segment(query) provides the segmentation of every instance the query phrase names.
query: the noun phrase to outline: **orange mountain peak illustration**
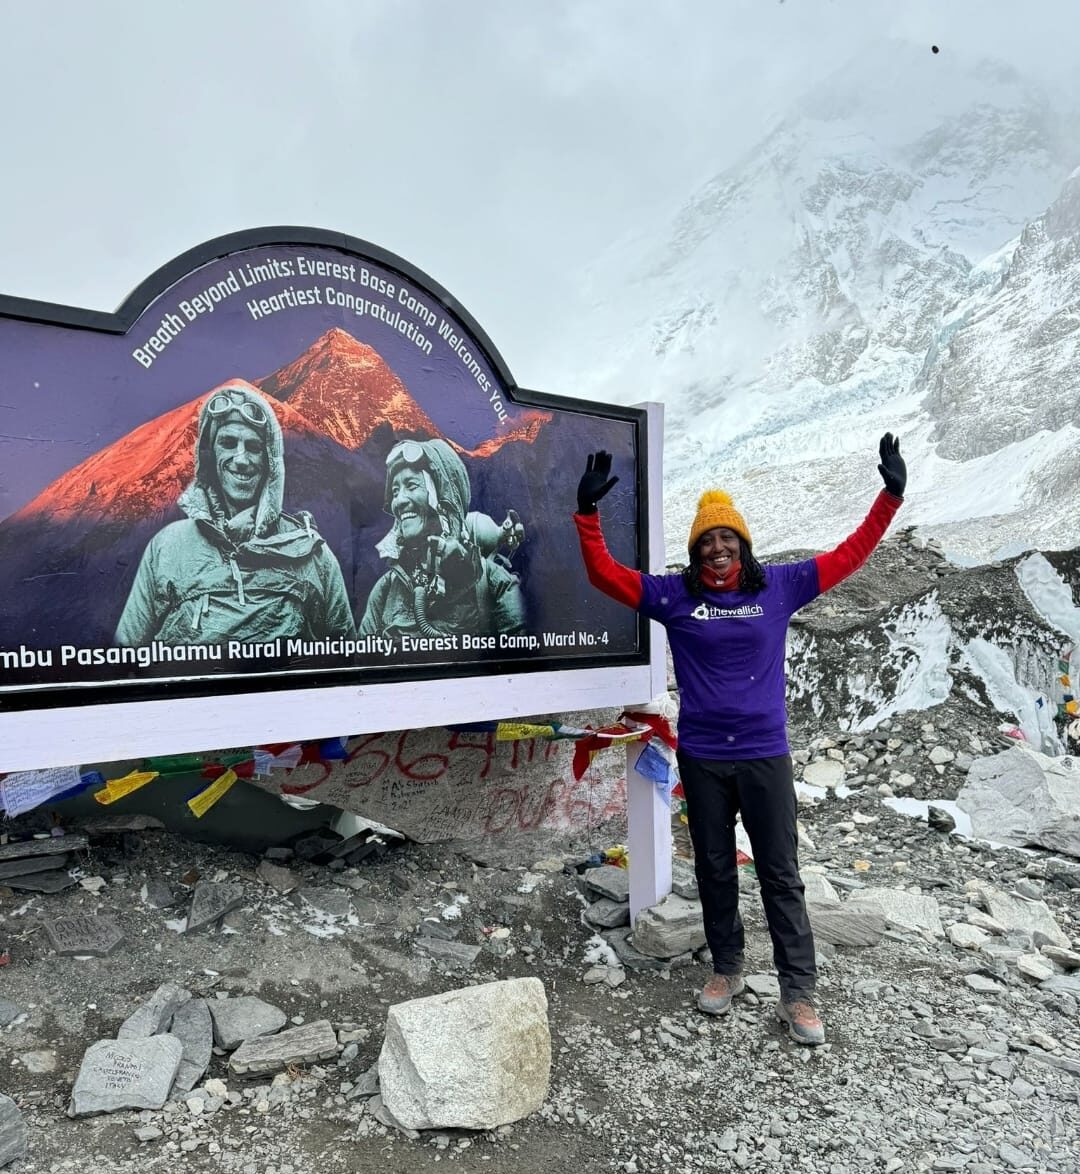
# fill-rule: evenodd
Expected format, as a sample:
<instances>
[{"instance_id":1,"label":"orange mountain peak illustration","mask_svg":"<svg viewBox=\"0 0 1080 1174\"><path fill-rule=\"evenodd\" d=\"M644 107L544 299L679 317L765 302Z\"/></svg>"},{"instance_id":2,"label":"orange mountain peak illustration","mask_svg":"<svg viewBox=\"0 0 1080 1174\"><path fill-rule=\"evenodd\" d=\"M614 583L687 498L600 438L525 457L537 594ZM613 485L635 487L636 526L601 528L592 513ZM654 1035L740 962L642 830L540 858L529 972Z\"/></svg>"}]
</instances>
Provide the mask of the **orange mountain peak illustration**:
<instances>
[{"instance_id":1,"label":"orange mountain peak illustration","mask_svg":"<svg viewBox=\"0 0 1080 1174\"><path fill-rule=\"evenodd\" d=\"M91 518L133 522L165 514L192 480L199 408L217 387L141 425L63 474L13 517L25 520L44 513L58 520ZM313 433L311 424L288 404L268 401L286 433ZM229 379L227 384L257 390L243 379Z\"/></svg>"},{"instance_id":2,"label":"orange mountain peak illustration","mask_svg":"<svg viewBox=\"0 0 1080 1174\"><path fill-rule=\"evenodd\" d=\"M440 432L399 378L375 349L357 340L340 328L333 328L319 338L293 362L256 382L264 393L288 404L321 430L346 447L357 450L382 422L388 422L396 432L419 433L434 437Z\"/></svg>"}]
</instances>

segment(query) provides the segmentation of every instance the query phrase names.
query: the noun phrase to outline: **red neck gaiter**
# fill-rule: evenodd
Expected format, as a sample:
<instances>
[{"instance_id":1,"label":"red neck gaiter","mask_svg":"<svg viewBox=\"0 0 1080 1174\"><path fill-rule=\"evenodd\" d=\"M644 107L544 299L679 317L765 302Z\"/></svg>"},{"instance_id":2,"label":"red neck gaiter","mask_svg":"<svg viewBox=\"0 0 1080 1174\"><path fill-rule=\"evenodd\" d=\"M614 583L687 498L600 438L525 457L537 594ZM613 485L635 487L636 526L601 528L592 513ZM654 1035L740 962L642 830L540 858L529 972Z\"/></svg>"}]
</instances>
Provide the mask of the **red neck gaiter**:
<instances>
[{"instance_id":1,"label":"red neck gaiter","mask_svg":"<svg viewBox=\"0 0 1080 1174\"><path fill-rule=\"evenodd\" d=\"M726 574L722 578L708 566L702 566L701 573L701 581L707 589L719 591L731 591L736 589L741 569L741 562L735 562L729 568Z\"/></svg>"}]
</instances>

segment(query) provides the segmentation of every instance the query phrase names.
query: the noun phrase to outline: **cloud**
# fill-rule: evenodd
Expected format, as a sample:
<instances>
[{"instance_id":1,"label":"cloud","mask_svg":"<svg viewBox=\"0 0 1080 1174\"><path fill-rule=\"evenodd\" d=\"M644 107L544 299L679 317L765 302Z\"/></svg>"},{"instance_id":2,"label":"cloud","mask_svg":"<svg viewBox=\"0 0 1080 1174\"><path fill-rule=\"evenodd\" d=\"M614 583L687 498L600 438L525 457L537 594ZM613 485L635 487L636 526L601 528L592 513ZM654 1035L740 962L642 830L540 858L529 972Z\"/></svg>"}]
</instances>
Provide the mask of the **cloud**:
<instances>
[{"instance_id":1,"label":"cloud","mask_svg":"<svg viewBox=\"0 0 1080 1174\"><path fill-rule=\"evenodd\" d=\"M970 0L919 0L887 10L851 0L629 3L553 0L535 6L407 1L192 0L170 7L108 0L88 6L6 5L0 91L5 117L5 182L0 192L0 250L5 259L4 293L112 309L151 269L210 236L264 223L299 223L341 230L398 252L451 290L484 325L522 382L541 382L552 328L585 310L576 291L584 263L627 231L649 231L701 181L747 150L807 87L884 37L940 47L943 76L960 59L990 55L1076 90L1068 54L1074 12L1069 2L987 5ZM925 95L897 93L897 104L922 101Z\"/></svg>"}]
</instances>

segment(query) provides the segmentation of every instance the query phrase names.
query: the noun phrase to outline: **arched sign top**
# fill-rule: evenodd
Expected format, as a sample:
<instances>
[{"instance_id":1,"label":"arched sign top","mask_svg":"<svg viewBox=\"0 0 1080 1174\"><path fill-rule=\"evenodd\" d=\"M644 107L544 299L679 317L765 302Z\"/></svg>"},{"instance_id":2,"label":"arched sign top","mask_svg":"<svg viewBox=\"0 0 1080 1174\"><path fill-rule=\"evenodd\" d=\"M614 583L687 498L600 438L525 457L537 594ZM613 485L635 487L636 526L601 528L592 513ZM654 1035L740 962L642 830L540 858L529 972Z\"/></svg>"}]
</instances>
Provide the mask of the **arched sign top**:
<instances>
[{"instance_id":1,"label":"arched sign top","mask_svg":"<svg viewBox=\"0 0 1080 1174\"><path fill-rule=\"evenodd\" d=\"M0 714L50 707L424 682L649 665L648 626L588 587L570 521L576 483L588 451L612 451L622 477L605 510L612 551L630 565L648 565L647 412L521 390L483 330L446 290L401 258L352 237L306 228L265 228L227 235L192 249L156 271L113 314L0 298L0 403L6 412L0 452Z\"/></svg>"},{"instance_id":2,"label":"arched sign top","mask_svg":"<svg viewBox=\"0 0 1080 1174\"><path fill-rule=\"evenodd\" d=\"M195 246L162 265L131 291L114 312L88 310L66 305L0 295L0 316L10 317L111 333L126 334L148 308L174 285L193 272L222 258L265 247L282 246L314 246L336 250L375 262L425 290L459 320L472 336L481 342L489 360L506 384L513 386L514 380L505 362L474 318L444 287L406 260L385 249L344 233L304 226L264 226L226 234Z\"/></svg>"}]
</instances>

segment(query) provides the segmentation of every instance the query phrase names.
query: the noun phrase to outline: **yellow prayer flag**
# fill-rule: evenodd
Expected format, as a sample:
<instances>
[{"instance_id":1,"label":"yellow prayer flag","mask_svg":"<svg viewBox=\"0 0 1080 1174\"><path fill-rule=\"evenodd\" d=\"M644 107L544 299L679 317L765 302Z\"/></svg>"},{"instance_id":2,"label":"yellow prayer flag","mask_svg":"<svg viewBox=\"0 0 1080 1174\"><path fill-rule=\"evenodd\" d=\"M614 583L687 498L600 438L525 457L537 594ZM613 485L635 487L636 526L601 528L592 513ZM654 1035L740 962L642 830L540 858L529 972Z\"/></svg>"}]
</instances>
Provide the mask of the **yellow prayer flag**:
<instances>
[{"instance_id":1,"label":"yellow prayer flag","mask_svg":"<svg viewBox=\"0 0 1080 1174\"><path fill-rule=\"evenodd\" d=\"M104 805L110 804L144 786L158 777L160 772L154 771L134 771L119 779L108 780L103 790L95 792L94 797L98 802Z\"/></svg>"},{"instance_id":2,"label":"yellow prayer flag","mask_svg":"<svg viewBox=\"0 0 1080 1174\"><path fill-rule=\"evenodd\" d=\"M498 722L495 733L496 741L512 741L530 739L540 737L550 738L555 736L555 731L552 726L515 722Z\"/></svg>"},{"instance_id":3,"label":"yellow prayer flag","mask_svg":"<svg viewBox=\"0 0 1080 1174\"><path fill-rule=\"evenodd\" d=\"M201 818L231 787L237 780L237 776L234 770L228 769L209 786L190 799L187 804L189 808L197 818Z\"/></svg>"}]
</instances>

